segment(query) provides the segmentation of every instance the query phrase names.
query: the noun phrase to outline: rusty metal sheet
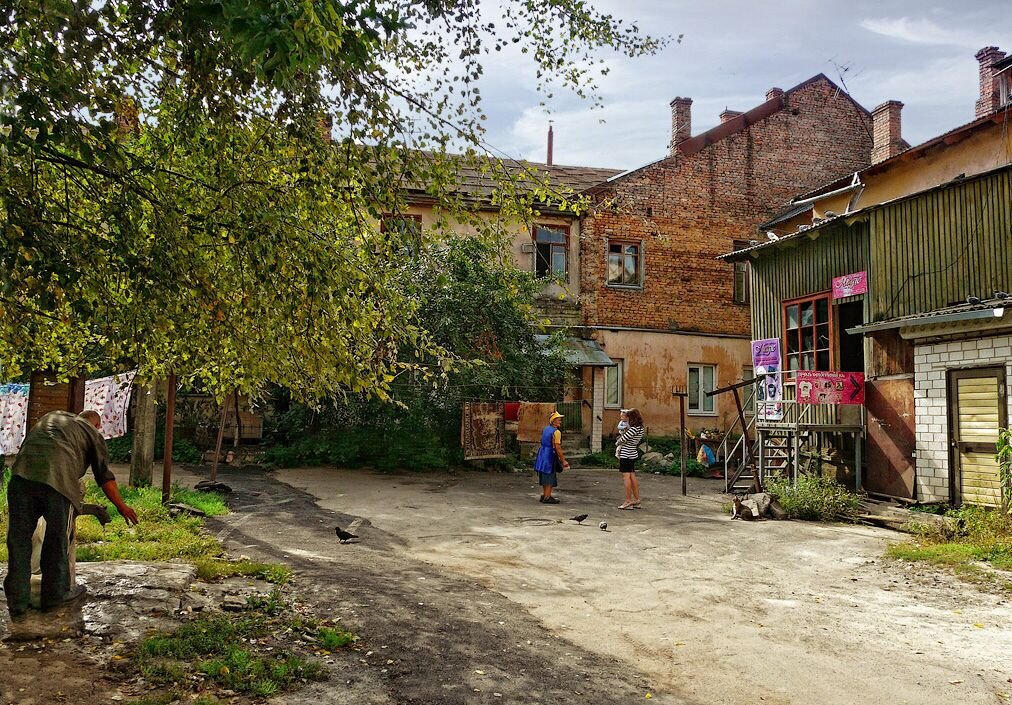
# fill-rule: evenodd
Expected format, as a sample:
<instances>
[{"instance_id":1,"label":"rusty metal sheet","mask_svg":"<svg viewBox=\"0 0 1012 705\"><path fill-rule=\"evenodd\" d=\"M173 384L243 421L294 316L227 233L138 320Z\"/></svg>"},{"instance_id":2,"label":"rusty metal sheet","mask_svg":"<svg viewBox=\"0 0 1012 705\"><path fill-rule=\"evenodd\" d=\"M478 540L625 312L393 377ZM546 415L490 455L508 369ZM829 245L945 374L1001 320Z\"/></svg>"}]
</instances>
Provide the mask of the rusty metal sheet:
<instances>
[{"instance_id":1,"label":"rusty metal sheet","mask_svg":"<svg viewBox=\"0 0 1012 705\"><path fill-rule=\"evenodd\" d=\"M866 385L867 431L867 465L864 486L869 492L899 497L914 498L915 462L914 453L916 448L914 402L914 381L910 378L868 381Z\"/></svg>"}]
</instances>

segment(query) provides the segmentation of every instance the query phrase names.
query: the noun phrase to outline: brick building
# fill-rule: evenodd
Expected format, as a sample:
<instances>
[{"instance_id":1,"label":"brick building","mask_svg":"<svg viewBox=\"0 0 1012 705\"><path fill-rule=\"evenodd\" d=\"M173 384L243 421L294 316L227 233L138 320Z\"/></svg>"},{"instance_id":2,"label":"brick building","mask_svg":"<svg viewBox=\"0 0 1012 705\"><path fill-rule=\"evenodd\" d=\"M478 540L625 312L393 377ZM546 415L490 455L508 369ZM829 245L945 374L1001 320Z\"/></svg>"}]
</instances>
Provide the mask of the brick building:
<instances>
[{"instance_id":1,"label":"brick building","mask_svg":"<svg viewBox=\"0 0 1012 705\"><path fill-rule=\"evenodd\" d=\"M671 393L676 385L689 388L689 427L727 427L736 412L728 397L706 398L701 391L732 383L750 374L750 321L747 264L719 262L716 256L735 248L736 240L769 218L794 195L870 165L872 144L872 115L821 73L787 91L771 88L762 104L744 113L725 109L719 125L699 135L691 136L691 99L678 97L672 103L672 139L666 157L613 177L589 190L596 204L581 226L580 263L582 318L587 331L619 366L585 371L584 388L591 389L604 383L606 407L594 416L606 435L616 426L619 407L640 407L652 432L670 435L678 426L678 406Z\"/></svg>"}]
</instances>

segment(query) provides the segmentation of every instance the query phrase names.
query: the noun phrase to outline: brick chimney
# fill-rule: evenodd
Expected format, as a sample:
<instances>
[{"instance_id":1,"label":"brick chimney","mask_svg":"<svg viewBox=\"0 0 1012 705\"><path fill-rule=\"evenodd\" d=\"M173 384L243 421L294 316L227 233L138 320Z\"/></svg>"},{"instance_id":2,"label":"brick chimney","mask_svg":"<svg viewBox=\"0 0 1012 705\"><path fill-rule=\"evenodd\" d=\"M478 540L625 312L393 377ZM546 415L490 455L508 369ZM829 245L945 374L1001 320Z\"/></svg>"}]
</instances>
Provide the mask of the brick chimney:
<instances>
[{"instance_id":1,"label":"brick chimney","mask_svg":"<svg viewBox=\"0 0 1012 705\"><path fill-rule=\"evenodd\" d=\"M785 93L783 89L777 87L773 87L767 91L766 96L766 101L769 101L775 98L780 97L784 97Z\"/></svg>"},{"instance_id":2,"label":"brick chimney","mask_svg":"<svg viewBox=\"0 0 1012 705\"><path fill-rule=\"evenodd\" d=\"M547 141L547 156L546 163L549 167L553 165L554 139L554 134L552 122L550 120Z\"/></svg>"},{"instance_id":3,"label":"brick chimney","mask_svg":"<svg viewBox=\"0 0 1012 705\"><path fill-rule=\"evenodd\" d=\"M727 122L743 114L742 111L731 110L725 107L725 110L720 113L720 119L721 123Z\"/></svg>"},{"instance_id":4,"label":"brick chimney","mask_svg":"<svg viewBox=\"0 0 1012 705\"><path fill-rule=\"evenodd\" d=\"M873 129L873 143L871 157L871 163L875 164L890 158L902 151L901 120L902 101L890 100L879 105L872 111Z\"/></svg>"},{"instance_id":5,"label":"brick chimney","mask_svg":"<svg viewBox=\"0 0 1012 705\"><path fill-rule=\"evenodd\" d=\"M1006 53L993 46L988 46L974 54L979 64L979 80L980 86L979 97L976 103L976 117L980 118L991 114L999 109L999 99L997 79L994 64L1006 57Z\"/></svg>"},{"instance_id":6,"label":"brick chimney","mask_svg":"<svg viewBox=\"0 0 1012 705\"><path fill-rule=\"evenodd\" d=\"M691 137L691 109L692 99L685 97L676 97L671 101L672 139L669 146L672 156L677 152L677 145Z\"/></svg>"}]
</instances>

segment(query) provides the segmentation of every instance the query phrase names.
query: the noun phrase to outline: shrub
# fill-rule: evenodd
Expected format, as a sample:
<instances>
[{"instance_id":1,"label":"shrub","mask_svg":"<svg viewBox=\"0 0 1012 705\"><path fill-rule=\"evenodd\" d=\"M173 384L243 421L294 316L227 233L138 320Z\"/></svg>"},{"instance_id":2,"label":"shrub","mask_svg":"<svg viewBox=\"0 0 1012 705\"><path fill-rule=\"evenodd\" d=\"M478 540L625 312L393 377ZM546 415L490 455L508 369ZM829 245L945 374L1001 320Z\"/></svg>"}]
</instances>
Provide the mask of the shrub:
<instances>
[{"instance_id":1,"label":"shrub","mask_svg":"<svg viewBox=\"0 0 1012 705\"><path fill-rule=\"evenodd\" d=\"M132 433L128 433L124 436L106 440L110 463L126 463L130 462L132 451ZM175 438L173 442L173 450L172 454L174 462L193 464L199 464L202 460L202 453L192 442L184 438ZM156 431L155 440L155 460L162 459L164 452L164 430L160 428Z\"/></svg>"},{"instance_id":2,"label":"shrub","mask_svg":"<svg viewBox=\"0 0 1012 705\"><path fill-rule=\"evenodd\" d=\"M795 485L789 478L778 478L770 480L766 487L767 491L778 500L789 518L814 521L851 521L857 512L859 498L837 482L818 475L801 475Z\"/></svg>"}]
</instances>

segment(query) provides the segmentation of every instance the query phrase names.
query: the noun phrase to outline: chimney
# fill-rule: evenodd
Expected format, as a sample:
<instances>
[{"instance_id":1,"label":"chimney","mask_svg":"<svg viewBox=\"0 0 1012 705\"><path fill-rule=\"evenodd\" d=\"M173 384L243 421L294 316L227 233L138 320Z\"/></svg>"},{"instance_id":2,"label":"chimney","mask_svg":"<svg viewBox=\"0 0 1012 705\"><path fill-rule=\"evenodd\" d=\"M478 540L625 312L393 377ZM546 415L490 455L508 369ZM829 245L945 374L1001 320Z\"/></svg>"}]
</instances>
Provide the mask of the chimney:
<instances>
[{"instance_id":1,"label":"chimney","mask_svg":"<svg viewBox=\"0 0 1012 705\"><path fill-rule=\"evenodd\" d=\"M727 122L743 114L742 111L731 110L725 107L725 110L720 113L720 122L723 123Z\"/></svg>"},{"instance_id":2,"label":"chimney","mask_svg":"<svg viewBox=\"0 0 1012 705\"><path fill-rule=\"evenodd\" d=\"M902 151L901 120L902 101L890 100L879 105L872 111L873 131L873 141L871 157L872 164L876 164L892 157Z\"/></svg>"},{"instance_id":3,"label":"chimney","mask_svg":"<svg viewBox=\"0 0 1012 705\"><path fill-rule=\"evenodd\" d=\"M671 101L672 139L669 146L671 155L676 154L678 145L691 137L691 109L692 99L685 97L676 97Z\"/></svg>"},{"instance_id":4,"label":"chimney","mask_svg":"<svg viewBox=\"0 0 1012 705\"><path fill-rule=\"evenodd\" d=\"M779 97L783 97L785 94L782 88L774 87L767 91L766 96L766 101L769 101L775 98Z\"/></svg>"},{"instance_id":5,"label":"chimney","mask_svg":"<svg viewBox=\"0 0 1012 705\"><path fill-rule=\"evenodd\" d=\"M994 64L1005 57L1006 53L993 46L988 46L974 54L979 64L979 97L976 103L976 117L980 118L991 114L999 109L999 100L997 80Z\"/></svg>"},{"instance_id":6,"label":"chimney","mask_svg":"<svg viewBox=\"0 0 1012 705\"><path fill-rule=\"evenodd\" d=\"M547 141L547 156L546 163L549 167L553 165L553 149L554 137L553 126L550 120Z\"/></svg>"}]
</instances>

